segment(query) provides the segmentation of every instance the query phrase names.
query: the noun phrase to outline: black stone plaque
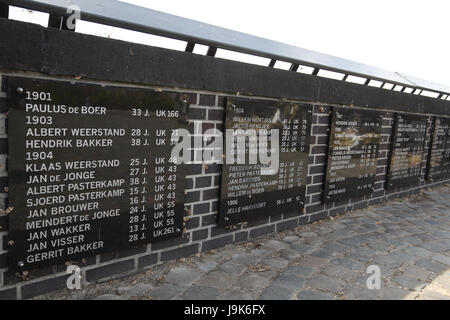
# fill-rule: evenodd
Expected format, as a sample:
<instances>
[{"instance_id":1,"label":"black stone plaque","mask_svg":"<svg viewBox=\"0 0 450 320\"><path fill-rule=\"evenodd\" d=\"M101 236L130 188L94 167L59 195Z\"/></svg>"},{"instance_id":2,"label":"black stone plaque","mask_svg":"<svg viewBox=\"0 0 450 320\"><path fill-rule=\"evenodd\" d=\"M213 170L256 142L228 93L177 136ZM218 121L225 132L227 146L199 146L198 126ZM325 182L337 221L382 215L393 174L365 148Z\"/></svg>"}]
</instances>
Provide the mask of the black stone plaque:
<instances>
[{"instance_id":1,"label":"black stone plaque","mask_svg":"<svg viewBox=\"0 0 450 320\"><path fill-rule=\"evenodd\" d=\"M256 148L248 139L245 148L239 148L236 142L233 156L234 164L227 158L223 168L219 224L224 227L283 213L301 212L304 206L309 152L312 111L312 106L263 100L234 98L227 98L226 103L226 121L225 128L242 137L243 132L249 130L255 130L259 133L264 130L278 130L279 136L278 170L274 171L269 169L269 165L260 163L250 164L250 154L256 154ZM245 155L245 164L237 164L237 153ZM225 146L229 145L230 140L235 138L228 132L225 136ZM276 148L269 142L265 146L276 156ZM260 141L260 150L264 150L264 144Z\"/></svg>"},{"instance_id":2,"label":"black stone plaque","mask_svg":"<svg viewBox=\"0 0 450 320\"><path fill-rule=\"evenodd\" d=\"M433 181L446 178L450 176L450 118L439 117L435 117L434 120L431 141L431 146L429 156L428 166L427 171L427 180Z\"/></svg>"},{"instance_id":3,"label":"black stone plaque","mask_svg":"<svg viewBox=\"0 0 450 320\"><path fill-rule=\"evenodd\" d=\"M181 236L183 227L185 165L175 165L171 155L172 146L178 143L179 128L187 128L185 116L189 104L181 94L125 87L104 87L98 85L24 78L7 78L9 117L8 135L9 143L9 207L13 210L10 214L8 258L10 268L26 270L43 265L72 261L95 254L138 245L170 237Z\"/></svg>"},{"instance_id":4,"label":"black stone plaque","mask_svg":"<svg viewBox=\"0 0 450 320\"><path fill-rule=\"evenodd\" d=\"M327 164L327 168L324 195L324 202L326 203L347 201L352 198L361 197L370 194L374 191L374 186L376 178L376 171L381 133L382 117L381 113L375 111L343 108L334 108L332 118Z\"/></svg>"},{"instance_id":5,"label":"black stone plaque","mask_svg":"<svg viewBox=\"0 0 450 320\"><path fill-rule=\"evenodd\" d=\"M419 184L423 176L422 170L423 166L425 142L428 121L428 117L417 115L396 113L394 119L393 132L391 146L390 162L387 177L387 184L386 189L411 186Z\"/></svg>"}]
</instances>

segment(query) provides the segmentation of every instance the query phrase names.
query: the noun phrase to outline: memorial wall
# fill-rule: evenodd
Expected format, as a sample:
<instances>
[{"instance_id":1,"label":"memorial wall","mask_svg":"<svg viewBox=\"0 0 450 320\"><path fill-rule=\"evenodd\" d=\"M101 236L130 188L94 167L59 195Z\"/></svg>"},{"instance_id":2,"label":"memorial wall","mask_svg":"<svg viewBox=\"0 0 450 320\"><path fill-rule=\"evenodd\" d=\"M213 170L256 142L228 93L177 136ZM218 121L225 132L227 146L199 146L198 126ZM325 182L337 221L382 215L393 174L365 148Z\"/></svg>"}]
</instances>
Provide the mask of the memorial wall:
<instances>
[{"instance_id":1,"label":"memorial wall","mask_svg":"<svg viewBox=\"0 0 450 320\"><path fill-rule=\"evenodd\" d=\"M0 38L0 63L2 128L0 166L2 185L0 223L0 298L23 299L65 287L67 265L78 265L82 271L83 285L143 270L160 263L209 251L229 244L242 242L417 193L423 188L438 185L450 180L449 102L292 72L56 30L0 19L0 26L4 31ZM202 135L212 129L223 132L222 163L201 162L209 141ZM195 161L180 165L172 155L172 148L183 142L180 130L188 130L190 139L200 138L201 143L189 149ZM123 57L120 64L105 58L111 55ZM19 36L28 46L26 51L14 39Z\"/></svg>"}]
</instances>

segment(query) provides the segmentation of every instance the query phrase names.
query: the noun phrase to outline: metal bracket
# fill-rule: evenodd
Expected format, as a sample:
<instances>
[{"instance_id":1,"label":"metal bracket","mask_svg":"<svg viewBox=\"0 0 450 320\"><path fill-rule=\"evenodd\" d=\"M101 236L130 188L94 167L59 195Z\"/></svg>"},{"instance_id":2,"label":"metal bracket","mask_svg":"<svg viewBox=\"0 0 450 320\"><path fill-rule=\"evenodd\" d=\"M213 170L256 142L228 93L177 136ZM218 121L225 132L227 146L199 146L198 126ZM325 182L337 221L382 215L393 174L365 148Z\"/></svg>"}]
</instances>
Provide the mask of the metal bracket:
<instances>
[{"instance_id":1,"label":"metal bracket","mask_svg":"<svg viewBox=\"0 0 450 320\"><path fill-rule=\"evenodd\" d=\"M185 52L189 52L192 53L194 49L195 45L195 43L193 42L188 42L185 49Z\"/></svg>"},{"instance_id":2,"label":"metal bracket","mask_svg":"<svg viewBox=\"0 0 450 320\"><path fill-rule=\"evenodd\" d=\"M214 57L216 55L217 51L217 47L211 46L208 49L207 54L205 55L212 57Z\"/></svg>"},{"instance_id":3,"label":"metal bracket","mask_svg":"<svg viewBox=\"0 0 450 320\"><path fill-rule=\"evenodd\" d=\"M54 14L50 14L49 16L48 27L60 29L60 30L75 31L74 29L69 29L67 26L67 16L62 16Z\"/></svg>"}]
</instances>

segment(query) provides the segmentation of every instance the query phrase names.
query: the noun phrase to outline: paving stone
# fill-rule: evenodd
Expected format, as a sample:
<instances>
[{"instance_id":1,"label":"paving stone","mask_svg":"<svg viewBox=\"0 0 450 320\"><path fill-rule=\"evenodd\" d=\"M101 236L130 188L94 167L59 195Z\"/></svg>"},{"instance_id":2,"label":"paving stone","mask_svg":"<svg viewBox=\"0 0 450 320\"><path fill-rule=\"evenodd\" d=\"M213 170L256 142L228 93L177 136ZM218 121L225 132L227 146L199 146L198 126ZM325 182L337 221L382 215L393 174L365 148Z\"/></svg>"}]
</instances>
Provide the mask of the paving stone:
<instances>
[{"instance_id":1,"label":"paving stone","mask_svg":"<svg viewBox=\"0 0 450 320\"><path fill-rule=\"evenodd\" d=\"M153 267L146 271L145 272L147 278L153 280L158 280L165 274L170 271L170 264L162 264Z\"/></svg>"},{"instance_id":2,"label":"paving stone","mask_svg":"<svg viewBox=\"0 0 450 320\"><path fill-rule=\"evenodd\" d=\"M232 255L232 261L238 264L247 265L254 265L258 264L261 260L261 257L256 256L248 253L237 253Z\"/></svg>"},{"instance_id":3,"label":"paving stone","mask_svg":"<svg viewBox=\"0 0 450 320\"><path fill-rule=\"evenodd\" d=\"M418 236L414 235L410 236L400 238L401 241L405 241L413 245L416 245L422 243L422 241Z\"/></svg>"},{"instance_id":4,"label":"paving stone","mask_svg":"<svg viewBox=\"0 0 450 320\"><path fill-rule=\"evenodd\" d=\"M256 298L256 294L249 291L245 291L241 289L237 288L239 289L234 289L230 291L228 291L219 297L219 300L232 300L236 301L237 300L242 301L253 300Z\"/></svg>"},{"instance_id":5,"label":"paving stone","mask_svg":"<svg viewBox=\"0 0 450 320\"><path fill-rule=\"evenodd\" d=\"M311 255L321 258L329 260L329 261L337 258L341 256L343 256L343 254L338 252L333 249L324 248L320 248L311 253Z\"/></svg>"},{"instance_id":6,"label":"paving stone","mask_svg":"<svg viewBox=\"0 0 450 320\"><path fill-rule=\"evenodd\" d=\"M419 244L419 246L428 250L436 253L445 252L449 250L449 246L445 243L444 243L437 241L429 241L431 242L427 242Z\"/></svg>"},{"instance_id":7,"label":"paving stone","mask_svg":"<svg viewBox=\"0 0 450 320\"><path fill-rule=\"evenodd\" d=\"M427 283L421 280L411 277L403 275L393 278L393 282L394 282L400 285L401 287L412 290L419 291L424 288L427 284Z\"/></svg>"},{"instance_id":8,"label":"paving stone","mask_svg":"<svg viewBox=\"0 0 450 320\"><path fill-rule=\"evenodd\" d=\"M402 238L400 237L401 238L396 238L386 241L386 245L387 244L397 249L404 248L411 246L411 244ZM397 233L400 230L394 230L393 232Z\"/></svg>"},{"instance_id":9,"label":"paving stone","mask_svg":"<svg viewBox=\"0 0 450 320\"><path fill-rule=\"evenodd\" d=\"M102 294L104 295L100 295L93 299L94 300L126 300L126 298L118 295L110 294Z\"/></svg>"},{"instance_id":10,"label":"paving stone","mask_svg":"<svg viewBox=\"0 0 450 320\"><path fill-rule=\"evenodd\" d=\"M262 259L262 263L268 266L272 270L278 270L278 271L282 270L288 266L289 265L289 261L285 259L279 258L267 258L263 260Z\"/></svg>"},{"instance_id":11,"label":"paving stone","mask_svg":"<svg viewBox=\"0 0 450 320\"><path fill-rule=\"evenodd\" d=\"M415 263L416 266L424 268L435 273L440 273L446 270L447 270L447 266L446 266L443 264L430 259L421 259Z\"/></svg>"},{"instance_id":12,"label":"paving stone","mask_svg":"<svg viewBox=\"0 0 450 320\"><path fill-rule=\"evenodd\" d=\"M350 270L358 271L361 272L366 270L365 265L364 263L345 257L343 258L339 258L332 261L333 264L342 266Z\"/></svg>"},{"instance_id":13,"label":"paving stone","mask_svg":"<svg viewBox=\"0 0 450 320\"><path fill-rule=\"evenodd\" d=\"M432 229L428 231L436 237L443 239L447 238L448 240L450 237L450 233L449 231L445 231L437 229Z\"/></svg>"},{"instance_id":14,"label":"paving stone","mask_svg":"<svg viewBox=\"0 0 450 320\"><path fill-rule=\"evenodd\" d=\"M339 292L343 290L345 286L345 284L343 281L329 277L324 275L318 274L313 277L309 280L307 281L305 285L309 288L319 289L330 292L334 293Z\"/></svg>"},{"instance_id":15,"label":"paving stone","mask_svg":"<svg viewBox=\"0 0 450 320\"><path fill-rule=\"evenodd\" d=\"M289 248L289 244L285 242L277 240L268 240L264 245L264 246L273 250L279 251L280 250Z\"/></svg>"},{"instance_id":16,"label":"paving stone","mask_svg":"<svg viewBox=\"0 0 450 320\"><path fill-rule=\"evenodd\" d=\"M274 251L261 248L256 248L258 249L253 249L251 252L252 255L260 257L265 257L274 253L272 252Z\"/></svg>"},{"instance_id":17,"label":"paving stone","mask_svg":"<svg viewBox=\"0 0 450 320\"><path fill-rule=\"evenodd\" d=\"M326 292L323 292L315 290L304 290L299 293L298 292L297 298L300 300L334 300L336 299L334 295L330 293Z\"/></svg>"},{"instance_id":18,"label":"paving stone","mask_svg":"<svg viewBox=\"0 0 450 320\"><path fill-rule=\"evenodd\" d=\"M291 247L291 249L296 251L297 253L305 255L307 254L311 254L313 252L318 248L317 246L307 245L303 243L299 244L293 244Z\"/></svg>"},{"instance_id":19,"label":"paving stone","mask_svg":"<svg viewBox=\"0 0 450 320\"><path fill-rule=\"evenodd\" d=\"M446 256L442 254L436 254L434 255L433 255L432 259L448 266L449 269L450 267L450 256ZM447 250L447 251L448 252L450 249Z\"/></svg>"},{"instance_id":20,"label":"paving stone","mask_svg":"<svg viewBox=\"0 0 450 320\"><path fill-rule=\"evenodd\" d=\"M395 287L387 287L382 289L381 298L381 299L386 300L402 300L406 297L411 293L410 291Z\"/></svg>"},{"instance_id":21,"label":"paving stone","mask_svg":"<svg viewBox=\"0 0 450 320\"><path fill-rule=\"evenodd\" d=\"M193 268L188 266L178 266L174 268L166 275L165 280L169 283L175 284L181 286L188 286L195 282L195 281L199 279L202 274L202 272L198 269Z\"/></svg>"},{"instance_id":22,"label":"paving stone","mask_svg":"<svg viewBox=\"0 0 450 320\"><path fill-rule=\"evenodd\" d=\"M366 287L368 286L360 285L358 286L353 286L347 287L342 290L343 297L344 299L361 300L374 300L378 298L382 293L381 288L380 290L376 289L371 290Z\"/></svg>"},{"instance_id":23,"label":"paving stone","mask_svg":"<svg viewBox=\"0 0 450 320\"><path fill-rule=\"evenodd\" d=\"M202 271L207 272L211 271L217 268L218 262L210 260L211 261L207 261L204 260L196 262L196 267Z\"/></svg>"},{"instance_id":24,"label":"paving stone","mask_svg":"<svg viewBox=\"0 0 450 320\"><path fill-rule=\"evenodd\" d=\"M392 249L393 247L389 245L383 243L377 242L373 242L375 243L368 243L367 246L370 249L372 249L372 252L375 254L385 253Z\"/></svg>"},{"instance_id":25,"label":"paving stone","mask_svg":"<svg viewBox=\"0 0 450 320\"><path fill-rule=\"evenodd\" d=\"M239 275L243 273L247 268L247 266L245 265L240 264L232 262L227 262L219 265L219 269L223 270L225 272L230 273L235 275Z\"/></svg>"},{"instance_id":26,"label":"paving stone","mask_svg":"<svg viewBox=\"0 0 450 320\"><path fill-rule=\"evenodd\" d=\"M350 238L347 238L339 240L337 242L345 246L352 247L364 245L369 241L365 237L358 235L355 236Z\"/></svg>"},{"instance_id":27,"label":"paving stone","mask_svg":"<svg viewBox=\"0 0 450 320\"><path fill-rule=\"evenodd\" d=\"M126 296L133 297L144 296L148 294L154 287L150 284L138 283L132 286L123 287L119 287L116 292L121 296Z\"/></svg>"},{"instance_id":28,"label":"paving stone","mask_svg":"<svg viewBox=\"0 0 450 320\"><path fill-rule=\"evenodd\" d=\"M353 253L346 254L345 257L348 258L353 259L362 263L366 263L370 261L375 255L374 250L371 249L367 247L357 247Z\"/></svg>"},{"instance_id":29,"label":"paving stone","mask_svg":"<svg viewBox=\"0 0 450 320\"><path fill-rule=\"evenodd\" d=\"M333 231L327 235L326 234L326 238L330 240L335 241L352 237L356 235L356 233L346 229L341 229L343 230L339 230Z\"/></svg>"},{"instance_id":30,"label":"paving stone","mask_svg":"<svg viewBox=\"0 0 450 320\"><path fill-rule=\"evenodd\" d=\"M355 276L356 272L353 270L351 270L339 265L328 265L321 269L321 273L338 279L350 279Z\"/></svg>"},{"instance_id":31,"label":"paving stone","mask_svg":"<svg viewBox=\"0 0 450 320\"><path fill-rule=\"evenodd\" d=\"M328 264L329 264L329 260L314 256L310 255L306 255L308 256L303 256L302 258L298 260L298 264L304 266L314 268L318 268L323 267Z\"/></svg>"},{"instance_id":32,"label":"paving stone","mask_svg":"<svg viewBox=\"0 0 450 320\"><path fill-rule=\"evenodd\" d=\"M414 247L410 247L406 249L406 251L420 258L426 258L432 256L433 254L432 252L423 248L416 246Z\"/></svg>"},{"instance_id":33,"label":"paving stone","mask_svg":"<svg viewBox=\"0 0 450 320\"><path fill-rule=\"evenodd\" d=\"M398 261L400 263L411 263L417 261L418 259L417 257L409 253L405 250L400 250L392 253L390 253L391 258Z\"/></svg>"},{"instance_id":34,"label":"paving stone","mask_svg":"<svg viewBox=\"0 0 450 320\"><path fill-rule=\"evenodd\" d=\"M322 245L321 248L327 250L335 252L338 254L347 254L351 253L355 251L355 248L351 247L347 247L342 245L338 243L333 241L334 242L328 242Z\"/></svg>"},{"instance_id":35,"label":"paving stone","mask_svg":"<svg viewBox=\"0 0 450 320\"><path fill-rule=\"evenodd\" d=\"M190 286L180 297L181 299L186 300L215 300L217 299L219 295L219 291L215 288L210 287L206 286Z\"/></svg>"},{"instance_id":36,"label":"paving stone","mask_svg":"<svg viewBox=\"0 0 450 320\"><path fill-rule=\"evenodd\" d=\"M283 238L283 241L286 242L290 243L294 243L300 240L300 237L296 236L287 236Z\"/></svg>"},{"instance_id":37,"label":"paving stone","mask_svg":"<svg viewBox=\"0 0 450 320\"><path fill-rule=\"evenodd\" d=\"M425 233L422 234L417 235L417 237L419 237L422 241L423 243L436 240L436 238L429 234Z\"/></svg>"},{"instance_id":38,"label":"paving stone","mask_svg":"<svg viewBox=\"0 0 450 320\"><path fill-rule=\"evenodd\" d=\"M149 294L152 300L169 300L173 298L185 289L181 288L173 284L168 283L164 283L164 284L154 288Z\"/></svg>"},{"instance_id":39,"label":"paving stone","mask_svg":"<svg viewBox=\"0 0 450 320\"><path fill-rule=\"evenodd\" d=\"M270 270L264 270L266 271L261 271L255 272L259 275L266 278L266 279L271 280L275 278L275 277L279 275L279 272Z\"/></svg>"},{"instance_id":40,"label":"paving stone","mask_svg":"<svg viewBox=\"0 0 450 320\"><path fill-rule=\"evenodd\" d=\"M236 285L240 288L247 289L250 291L260 291L270 285L271 279L265 277L256 273L249 273L242 275L238 280Z\"/></svg>"},{"instance_id":41,"label":"paving stone","mask_svg":"<svg viewBox=\"0 0 450 320\"><path fill-rule=\"evenodd\" d=\"M280 257L290 261L292 261L302 257L304 255L292 249L284 249L278 252Z\"/></svg>"},{"instance_id":42,"label":"paving stone","mask_svg":"<svg viewBox=\"0 0 450 320\"><path fill-rule=\"evenodd\" d=\"M404 276L413 278L425 281L433 274L429 271L414 265L410 266L408 266L403 270L403 274Z\"/></svg>"},{"instance_id":43,"label":"paving stone","mask_svg":"<svg viewBox=\"0 0 450 320\"><path fill-rule=\"evenodd\" d=\"M303 238L307 238L309 237L311 238L319 236L317 234L317 233L309 231L302 231L298 234Z\"/></svg>"},{"instance_id":44,"label":"paving stone","mask_svg":"<svg viewBox=\"0 0 450 320\"><path fill-rule=\"evenodd\" d=\"M397 255L388 254L390 255L380 255L375 257L374 260L374 264L377 265L385 265L390 267L391 268L398 267L408 262L404 260L399 256Z\"/></svg>"},{"instance_id":45,"label":"paving stone","mask_svg":"<svg viewBox=\"0 0 450 320\"><path fill-rule=\"evenodd\" d=\"M272 281L271 285L282 288L285 288L290 290L297 291L301 289L303 285L305 280L301 278L291 274L287 274L289 275L281 275L277 277Z\"/></svg>"},{"instance_id":46,"label":"paving stone","mask_svg":"<svg viewBox=\"0 0 450 320\"><path fill-rule=\"evenodd\" d=\"M308 267L300 265L291 265L284 269L281 274L292 274L302 278L307 278L313 273L313 269L310 267Z\"/></svg>"},{"instance_id":47,"label":"paving stone","mask_svg":"<svg viewBox=\"0 0 450 320\"><path fill-rule=\"evenodd\" d=\"M259 298L261 300L293 300L294 298L294 291L285 288L274 286L268 286L264 291Z\"/></svg>"},{"instance_id":48,"label":"paving stone","mask_svg":"<svg viewBox=\"0 0 450 320\"><path fill-rule=\"evenodd\" d=\"M321 245L325 242L325 240L318 236L315 237L307 238L302 239L305 245L309 245L317 247Z\"/></svg>"},{"instance_id":49,"label":"paving stone","mask_svg":"<svg viewBox=\"0 0 450 320\"><path fill-rule=\"evenodd\" d=\"M216 288L221 290L225 290L232 287L235 283L237 279L236 278L234 274L225 272L223 271L212 271L202 276L195 284L199 286L206 286Z\"/></svg>"}]
</instances>

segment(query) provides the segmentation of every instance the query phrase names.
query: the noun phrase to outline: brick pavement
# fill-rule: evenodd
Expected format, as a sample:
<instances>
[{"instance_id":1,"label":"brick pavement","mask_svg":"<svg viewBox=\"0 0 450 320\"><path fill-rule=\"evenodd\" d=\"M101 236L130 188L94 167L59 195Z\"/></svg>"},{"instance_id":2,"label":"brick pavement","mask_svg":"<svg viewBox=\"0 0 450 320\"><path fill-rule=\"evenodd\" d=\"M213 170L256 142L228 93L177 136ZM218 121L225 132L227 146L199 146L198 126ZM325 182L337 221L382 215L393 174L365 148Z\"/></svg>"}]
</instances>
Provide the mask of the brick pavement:
<instances>
[{"instance_id":1,"label":"brick pavement","mask_svg":"<svg viewBox=\"0 0 450 320\"><path fill-rule=\"evenodd\" d=\"M63 290L35 298L36 299L192 299L196 300L233 299L241 300L276 299L450 299L450 186L431 190L407 200L400 200L341 216L333 219L299 227L294 230L265 237L252 242L229 246L192 257L155 266L139 274L88 286L80 290ZM368 266L378 266L381 272L381 289L367 289Z\"/></svg>"}]
</instances>

